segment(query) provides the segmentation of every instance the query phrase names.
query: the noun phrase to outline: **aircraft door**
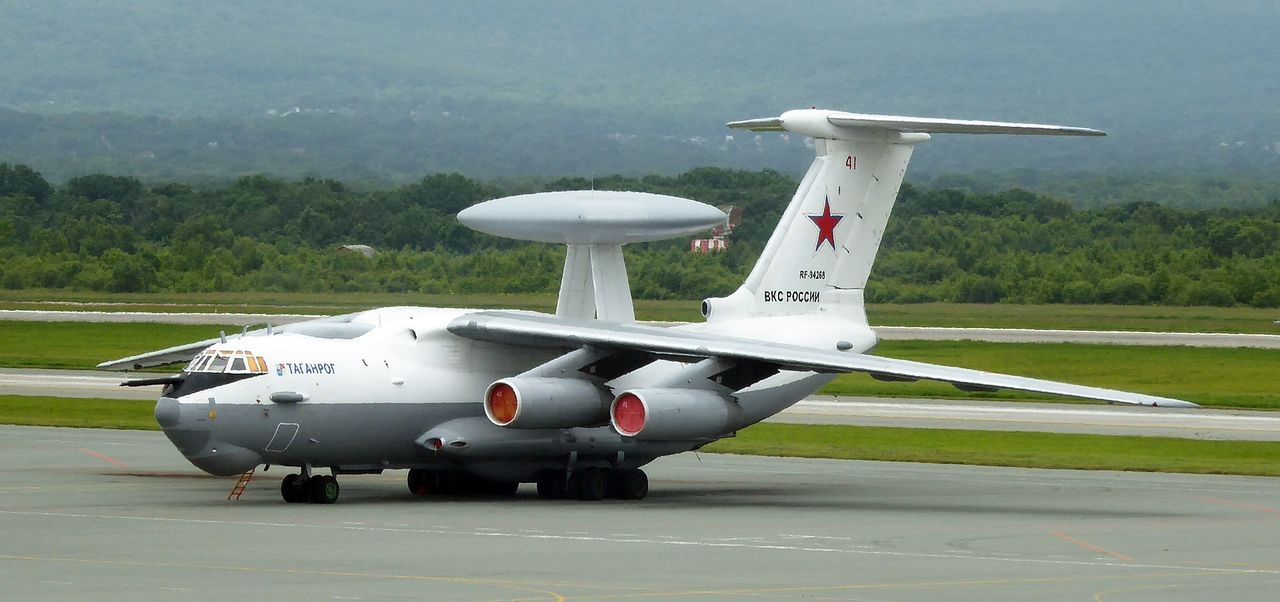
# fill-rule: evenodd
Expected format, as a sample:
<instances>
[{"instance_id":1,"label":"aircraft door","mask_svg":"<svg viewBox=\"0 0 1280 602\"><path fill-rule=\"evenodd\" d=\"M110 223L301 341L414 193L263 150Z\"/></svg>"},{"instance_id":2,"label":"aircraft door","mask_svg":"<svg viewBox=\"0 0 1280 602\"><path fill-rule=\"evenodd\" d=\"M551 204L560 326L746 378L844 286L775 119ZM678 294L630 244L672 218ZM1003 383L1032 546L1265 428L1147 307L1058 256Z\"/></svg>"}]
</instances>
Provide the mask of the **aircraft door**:
<instances>
[{"instance_id":1,"label":"aircraft door","mask_svg":"<svg viewBox=\"0 0 1280 602\"><path fill-rule=\"evenodd\" d=\"M279 423L272 438L265 448L265 451L272 452L283 452L289 447L299 431L299 423Z\"/></svg>"}]
</instances>

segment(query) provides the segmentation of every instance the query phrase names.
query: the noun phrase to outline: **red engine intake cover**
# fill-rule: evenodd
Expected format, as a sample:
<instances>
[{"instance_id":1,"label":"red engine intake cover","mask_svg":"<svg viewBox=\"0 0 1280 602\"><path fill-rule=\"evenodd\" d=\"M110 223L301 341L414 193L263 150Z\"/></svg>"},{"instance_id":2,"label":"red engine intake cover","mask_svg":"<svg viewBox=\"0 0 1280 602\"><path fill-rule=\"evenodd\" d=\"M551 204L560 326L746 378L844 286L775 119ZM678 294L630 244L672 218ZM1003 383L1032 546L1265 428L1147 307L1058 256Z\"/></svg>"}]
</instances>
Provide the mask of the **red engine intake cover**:
<instances>
[{"instance_id":1,"label":"red engine intake cover","mask_svg":"<svg viewBox=\"0 0 1280 602\"><path fill-rule=\"evenodd\" d=\"M513 387L505 383L497 383L490 390L486 403L493 419L501 425L509 424L515 418L519 401L516 392Z\"/></svg>"},{"instance_id":2,"label":"red engine intake cover","mask_svg":"<svg viewBox=\"0 0 1280 602\"><path fill-rule=\"evenodd\" d=\"M626 393L619 397L616 401L613 408L613 420L615 428L623 435L631 436L640 432L645 425L646 413L644 405L640 398L634 394Z\"/></svg>"}]
</instances>

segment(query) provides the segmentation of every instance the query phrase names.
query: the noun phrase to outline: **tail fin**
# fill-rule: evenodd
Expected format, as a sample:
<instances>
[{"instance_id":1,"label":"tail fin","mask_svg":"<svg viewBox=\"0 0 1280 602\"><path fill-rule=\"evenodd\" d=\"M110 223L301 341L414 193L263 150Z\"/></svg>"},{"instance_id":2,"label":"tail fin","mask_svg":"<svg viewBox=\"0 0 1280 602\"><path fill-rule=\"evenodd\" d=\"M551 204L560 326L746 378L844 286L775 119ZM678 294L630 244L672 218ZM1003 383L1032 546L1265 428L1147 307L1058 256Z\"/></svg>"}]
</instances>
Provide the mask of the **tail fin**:
<instances>
[{"instance_id":1,"label":"tail fin","mask_svg":"<svg viewBox=\"0 0 1280 602\"><path fill-rule=\"evenodd\" d=\"M856 114L827 110L807 109L784 112L780 117L728 123L729 127L761 131L790 131L814 138L816 156L760 257L744 284L731 296L703 301L703 314L711 321L758 316L800 314L825 311L865 323L863 292L914 146L929 139L929 133L1080 135L1105 135L1097 130L1061 126Z\"/></svg>"}]
</instances>

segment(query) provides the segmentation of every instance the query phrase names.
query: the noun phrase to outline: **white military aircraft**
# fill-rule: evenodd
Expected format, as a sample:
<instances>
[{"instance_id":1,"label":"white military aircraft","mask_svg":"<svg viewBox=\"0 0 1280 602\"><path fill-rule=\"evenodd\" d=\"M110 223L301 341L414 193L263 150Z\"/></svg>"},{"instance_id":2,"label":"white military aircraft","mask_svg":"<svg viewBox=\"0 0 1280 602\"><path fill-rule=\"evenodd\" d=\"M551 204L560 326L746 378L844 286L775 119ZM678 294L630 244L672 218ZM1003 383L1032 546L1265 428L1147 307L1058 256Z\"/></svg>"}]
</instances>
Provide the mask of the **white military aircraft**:
<instances>
[{"instance_id":1,"label":"white military aircraft","mask_svg":"<svg viewBox=\"0 0 1280 602\"><path fill-rule=\"evenodd\" d=\"M938 380L965 390L1011 389L1151 406L1194 406L1189 401L873 356L878 337L865 319L863 291L912 151L934 133L1104 135L1098 130L1061 126L873 115L809 109L727 124L732 128L792 132L813 138L816 157L746 281L732 295L702 301L703 323L672 327L636 325L621 248L625 243L688 235L723 221L723 213L699 202L650 194L588 191L533 194L493 200L463 210L457 218L477 230L502 236L568 244L556 315L517 311L390 307L255 331L103 363L102 368L128 369L190 361L177 376L129 381L128 385L165 385L154 415L168 437L195 466L216 475L234 475L265 464L300 467L280 485L285 502L333 503L340 493L335 475L407 468L412 492L513 494L520 483L534 482L541 497L640 499L649 488L642 466L661 456L697 449L780 412L844 373L857 371L885 381Z\"/></svg>"}]
</instances>

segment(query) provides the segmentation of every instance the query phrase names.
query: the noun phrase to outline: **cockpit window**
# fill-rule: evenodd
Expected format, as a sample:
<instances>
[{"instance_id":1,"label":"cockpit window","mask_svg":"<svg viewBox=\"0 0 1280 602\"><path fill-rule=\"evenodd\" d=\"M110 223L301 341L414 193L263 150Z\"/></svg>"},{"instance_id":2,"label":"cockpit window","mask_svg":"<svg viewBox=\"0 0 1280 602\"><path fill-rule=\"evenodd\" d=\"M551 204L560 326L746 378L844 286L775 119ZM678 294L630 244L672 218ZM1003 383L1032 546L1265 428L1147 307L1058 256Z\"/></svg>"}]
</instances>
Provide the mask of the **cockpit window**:
<instances>
[{"instance_id":1,"label":"cockpit window","mask_svg":"<svg viewBox=\"0 0 1280 602\"><path fill-rule=\"evenodd\" d=\"M195 357L188 365L186 369L187 373L224 373L255 374L266 373L268 370L266 361L262 357L243 350L215 350L211 349L203 352Z\"/></svg>"},{"instance_id":2,"label":"cockpit window","mask_svg":"<svg viewBox=\"0 0 1280 602\"><path fill-rule=\"evenodd\" d=\"M226 368L228 361L228 357L221 355L217 355L204 371L211 372L221 372Z\"/></svg>"}]
</instances>

